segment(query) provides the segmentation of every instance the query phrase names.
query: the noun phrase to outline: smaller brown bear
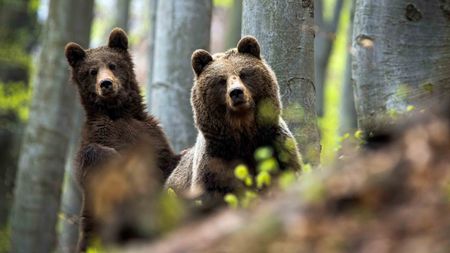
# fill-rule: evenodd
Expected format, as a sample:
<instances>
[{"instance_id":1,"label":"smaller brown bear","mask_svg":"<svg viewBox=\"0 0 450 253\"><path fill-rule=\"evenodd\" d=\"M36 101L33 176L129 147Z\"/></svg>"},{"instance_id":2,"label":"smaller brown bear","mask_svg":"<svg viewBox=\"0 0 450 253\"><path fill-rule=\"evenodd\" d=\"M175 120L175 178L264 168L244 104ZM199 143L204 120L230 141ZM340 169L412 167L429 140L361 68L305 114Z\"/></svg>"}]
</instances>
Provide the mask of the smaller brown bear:
<instances>
[{"instance_id":1,"label":"smaller brown bear","mask_svg":"<svg viewBox=\"0 0 450 253\"><path fill-rule=\"evenodd\" d=\"M130 150L140 145L151 148L152 152L148 157L154 157L156 165L159 169L162 183L175 167L179 160L179 156L174 153L164 133L156 119L146 114L135 76L131 56L128 50L128 39L126 33L119 28L114 28L110 34L108 45L92 49L85 50L77 44L72 42L67 44L65 48L65 54L72 70L72 80L77 86L80 95L81 101L86 113L86 121L83 128L81 145L76 158L76 173L78 181L83 191L83 208L80 220L81 233L79 245L79 251L85 251L91 235L97 232L96 223L93 212L87 185L91 184L89 177L95 170L114 159L130 152Z\"/></svg>"},{"instance_id":2,"label":"smaller brown bear","mask_svg":"<svg viewBox=\"0 0 450 253\"><path fill-rule=\"evenodd\" d=\"M260 55L260 46L254 37L248 36L241 39L236 48L212 56L206 50L196 50L192 56L192 65L195 75L194 85L191 92L191 103L193 108L195 123L198 130L198 135L195 145L186 152L166 183L166 187L169 187L180 193L203 193L201 199L213 203L221 201L226 193L233 192L242 187L242 183L234 177L234 170L237 165L244 164L248 166L251 174L255 175L257 164L253 155L258 147L271 147L281 170L291 169L296 170L300 169L301 160L294 137L281 117L281 105L278 84L274 73Z\"/></svg>"}]
</instances>

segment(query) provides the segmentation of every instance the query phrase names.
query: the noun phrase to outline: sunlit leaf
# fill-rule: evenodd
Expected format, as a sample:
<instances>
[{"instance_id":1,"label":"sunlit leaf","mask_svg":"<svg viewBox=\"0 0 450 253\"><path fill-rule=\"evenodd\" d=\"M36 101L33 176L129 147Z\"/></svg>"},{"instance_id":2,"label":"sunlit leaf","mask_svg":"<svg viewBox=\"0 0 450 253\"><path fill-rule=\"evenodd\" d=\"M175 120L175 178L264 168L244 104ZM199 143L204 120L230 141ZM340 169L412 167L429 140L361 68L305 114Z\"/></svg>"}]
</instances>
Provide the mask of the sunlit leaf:
<instances>
[{"instance_id":1,"label":"sunlit leaf","mask_svg":"<svg viewBox=\"0 0 450 253\"><path fill-rule=\"evenodd\" d=\"M235 167L234 173L235 177L243 181L247 178L249 174L248 169L246 165L241 164Z\"/></svg>"},{"instance_id":2,"label":"sunlit leaf","mask_svg":"<svg viewBox=\"0 0 450 253\"><path fill-rule=\"evenodd\" d=\"M224 196L224 200L228 205L229 206L232 208L237 208L239 203L237 196L233 194L229 193Z\"/></svg>"},{"instance_id":3,"label":"sunlit leaf","mask_svg":"<svg viewBox=\"0 0 450 253\"><path fill-rule=\"evenodd\" d=\"M258 188L260 189L266 186L270 186L271 182L271 178L270 174L266 171L262 171L257 175L256 180L257 189Z\"/></svg>"},{"instance_id":4,"label":"sunlit leaf","mask_svg":"<svg viewBox=\"0 0 450 253\"><path fill-rule=\"evenodd\" d=\"M261 161L272 157L273 155L273 149L270 147L259 147L255 152L254 156L256 161Z\"/></svg>"}]
</instances>

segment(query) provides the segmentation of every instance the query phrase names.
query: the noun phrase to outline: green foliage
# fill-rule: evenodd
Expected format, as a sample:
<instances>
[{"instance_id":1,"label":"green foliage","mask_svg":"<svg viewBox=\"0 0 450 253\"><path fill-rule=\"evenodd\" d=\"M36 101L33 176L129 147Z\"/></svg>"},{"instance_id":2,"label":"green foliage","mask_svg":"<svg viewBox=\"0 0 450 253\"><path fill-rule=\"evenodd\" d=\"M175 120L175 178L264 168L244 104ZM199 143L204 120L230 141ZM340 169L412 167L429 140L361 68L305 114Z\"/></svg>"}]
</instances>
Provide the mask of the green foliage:
<instances>
[{"instance_id":1,"label":"green foliage","mask_svg":"<svg viewBox=\"0 0 450 253\"><path fill-rule=\"evenodd\" d=\"M178 224L182 219L184 214L183 210L184 210L182 203L173 190L169 188L167 191L160 196L158 208L158 222L160 229L160 231L164 232L169 231Z\"/></svg>"},{"instance_id":2,"label":"green foliage","mask_svg":"<svg viewBox=\"0 0 450 253\"><path fill-rule=\"evenodd\" d=\"M6 226L0 229L0 253L6 253L10 251L10 227L8 226Z\"/></svg>"},{"instance_id":3,"label":"green foliage","mask_svg":"<svg viewBox=\"0 0 450 253\"><path fill-rule=\"evenodd\" d=\"M12 111L16 112L18 116L21 121L26 121L28 118L29 109L28 107L31 97L31 89L21 82L13 83L9 83L5 84L0 82L0 111Z\"/></svg>"},{"instance_id":4,"label":"green foliage","mask_svg":"<svg viewBox=\"0 0 450 253\"><path fill-rule=\"evenodd\" d=\"M224 200L228 205L229 206L232 208L237 208L239 204L239 201L236 195L229 193L225 195Z\"/></svg>"},{"instance_id":5,"label":"green foliage","mask_svg":"<svg viewBox=\"0 0 450 253\"><path fill-rule=\"evenodd\" d=\"M213 5L219 7L221 7L230 8L233 4L235 0L213 0Z\"/></svg>"},{"instance_id":6,"label":"green foliage","mask_svg":"<svg viewBox=\"0 0 450 253\"><path fill-rule=\"evenodd\" d=\"M262 161L258 164L258 171L263 172L276 172L278 169L278 164L276 159L272 157L268 159L266 159Z\"/></svg>"},{"instance_id":7,"label":"green foliage","mask_svg":"<svg viewBox=\"0 0 450 253\"><path fill-rule=\"evenodd\" d=\"M258 189L263 189L261 188L266 187L270 186L271 182L271 176L268 171L262 171L257 175L256 180L256 184Z\"/></svg>"},{"instance_id":8,"label":"green foliage","mask_svg":"<svg viewBox=\"0 0 450 253\"><path fill-rule=\"evenodd\" d=\"M235 168L234 173L235 177L243 181L244 180L249 176L248 169L246 165L240 164Z\"/></svg>"},{"instance_id":9,"label":"green foliage","mask_svg":"<svg viewBox=\"0 0 450 253\"><path fill-rule=\"evenodd\" d=\"M29 68L31 64L31 56L25 52L23 48L19 47L21 46L17 44L3 44L0 50L0 61L2 64L6 64L26 69L30 69Z\"/></svg>"},{"instance_id":10,"label":"green foliage","mask_svg":"<svg viewBox=\"0 0 450 253\"><path fill-rule=\"evenodd\" d=\"M422 89L430 93L433 92L433 84L428 82L429 83L426 83L422 84Z\"/></svg>"},{"instance_id":11,"label":"green foliage","mask_svg":"<svg viewBox=\"0 0 450 253\"><path fill-rule=\"evenodd\" d=\"M249 190L247 190L244 195L241 201L241 204L243 208L248 208L252 202L256 199L257 199L258 195L258 194L253 191Z\"/></svg>"},{"instance_id":12,"label":"green foliage","mask_svg":"<svg viewBox=\"0 0 450 253\"><path fill-rule=\"evenodd\" d=\"M340 137L338 132L339 128L340 114L339 110L341 101L341 99L347 99L341 96L341 88L344 78L346 63L350 48L348 47L347 38L348 25L350 24L350 13L351 1L344 1L341 17L339 23L338 28L331 55L328 65L325 88L325 95L324 116L318 120L321 134L321 143L322 147L321 156L321 163L325 165L330 163L334 160L339 144ZM323 5L325 9L325 18L331 17L334 4L337 0L327 0Z\"/></svg>"},{"instance_id":13,"label":"green foliage","mask_svg":"<svg viewBox=\"0 0 450 253\"><path fill-rule=\"evenodd\" d=\"M259 147L255 152L254 156L256 161L261 161L269 158L273 156L273 149L270 147Z\"/></svg>"},{"instance_id":14,"label":"green foliage","mask_svg":"<svg viewBox=\"0 0 450 253\"><path fill-rule=\"evenodd\" d=\"M285 171L287 172L283 172L280 176L278 182L281 189L285 190L289 187L296 181L297 177L293 171Z\"/></svg>"}]
</instances>

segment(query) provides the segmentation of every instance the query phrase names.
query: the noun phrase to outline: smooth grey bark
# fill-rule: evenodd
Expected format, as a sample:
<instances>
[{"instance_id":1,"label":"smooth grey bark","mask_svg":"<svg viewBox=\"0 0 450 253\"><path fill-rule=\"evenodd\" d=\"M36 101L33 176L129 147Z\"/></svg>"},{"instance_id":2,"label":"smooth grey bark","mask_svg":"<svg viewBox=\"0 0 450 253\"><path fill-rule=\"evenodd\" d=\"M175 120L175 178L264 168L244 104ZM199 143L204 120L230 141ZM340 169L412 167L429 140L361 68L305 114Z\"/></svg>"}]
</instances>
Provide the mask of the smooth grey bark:
<instances>
[{"instance_id":1,"label":"smooth grey bark","mask_svg":"<svg viewBox=\"0 0 450 253\"><path fill-rule=\"evenodd\" d=\"M355 82L355 89L356 107L358 118L358 126L367 133L384 126L389 122L386 115L390 113L401 113L407 110L408 105L425 106L431 103L430 98L441 99L449 96L450 84L450 1L402 0L395 1L387 0L374 1L364 0L358 0L356 4L353 37L353 44L354 53L352 69Z\"/></svg>"},{"instance_id":2,"label":"smooth grey bark","mask_svg":"<svg viewBox=\"0 0 450 253\"><path fill-rule=\"evenodd\" d=\"M149 34L148 43L148 67L147 74L146 97L146 101L147 105L151 105L151 86L153 78L153 74L154 56L155 52L154 49L156 33L157 12L158 0L150 0L149 3L149 12L150 22L148 34Z\"/></svg>"},{"instance_id":3,"label":"smooth grey bark","mask_svg":"<svg viewBox=\"0 0 450 253\"><path fill-rule=\"evenodd\" d=\"M59 227L62 229L58 235L58 245L57 252L64 253L76 252L77 247L79 232L80 213L82 196L80 189L76 181L74 167L76 153L80 144L80 139L82 124L85 117L80 104L76 104L74 111L77 119L75 122L71 137L68 155L65 167L65 175L59 216L62 217L59 221ZM88 43L82 43L80 44L88 45Z\"/></svg>"},{"instance_id":4,"label":"smooth grey bark","mask_svg":"<svg viewBox=\"0 0 450 253\"><path fill-rule=\"evenodd\" d=\"M129 21L130 8L131 0L116 0L116 7L115 22L114 20L115 27L119 27L126 31L128 31L129 25L128 27Z\"/></svg>"},{"instance_id":5,"label":"smooth grey bark","mask_svg":"<svg viewBox=\"0 0 450 253\"><path fill-rule=\"evenodd\" d=\"M232 48L236 47L237 44L241 37L242 12L242 8L243 0L234 0L230 10L230 20L229 18L226 34L226 36L225 40L226 40L225 48Z\"/></svg>"},{"instance_id":6,"label":"smooth grey bark","mask_svg":"<svg viewBox=\"0 0 450 253\"><path fill-rule=\"evenodd\" d=\"M316 33L315 32L314 49L315 77L316 91L316 107L318 116L323 116L325 103L324 99L325 95L325 83L327 72L328 63L331 55L336 35L338 25L341 15L343 4L343 0L337 0L333 10L333 15L329 21L324 18L323 11L324 13L323 4L323 0L315 0L315 14L314 18Z\"/></svg>"},{"instance_id":7,"label":"smooth grey bark","mask_svg":"<svg viewBox=\"0 0 450 253\"><path fill-rule=\"evenodd\" d=\"M284 108L283 115L295 137L298 143L300 151L305 161L315 164L319 163L320 143L315 104L314 63L314 30L313 25L314 7L312 1L290 1L278 0L274 1L244 0L243 9L242 35L252 35L256 37L261 45L262 54L277 76L280 87L280 92Z\"/></svg>"},{"instance_id":8,"label":"smooth grey bark","mask_svg":"<svg viewBox=\"0 0 450 253\"><path fill-rule=\"evenodd\" d=\"M191 68L191 55L195 49L203 48L208 50L210 39L210 31L212 4L211 0L165 0L158 3L158 12L156 26L156 31L154 55L155 63L153 66L153 80L150 88L151 96L151 111L160 121L172 144L175 150L179 151L191 145L195 142L196 132L193 121L192 110L190 104L190 92L193 81L193 72Z\"/></svg>"},{"instance_id":9,"label":"smooth grey bark","mask_svg":"<svg viewBox=\"0 0 450 253\"><path fill-rule=\"evenodd\" d=\"M353 0L351 10L350 17L350 21L347 38L348 37L347 47L348 52L346 62L346 68L343 82L341 90L340 118L340 124L339 131L340 135L344 135L345 133L349 133L354 132L357 128L357 121L355 103L353 87L352 68L352 57L350 49L351 47L353 31L353 27L355 0Z\"/></svg>"},{"instance_id":10,"label":"smooth grey bark","mask_svg":"<svg viewBox=\"0 0 450 253\"><path fill-rule=\"evenodd\" d=\"M90 25L85 26L79 24L90 24L92 17L93 0L86 1L66 0L50 0L49 14L46 24L42 49L38 63L39 68L35 79L29 121L25 131L19 162L11 224L12 229L11 240L12 252L52 252L56 245L56 228L57 216L59 209L62 183L70 139L74 125L74 108L76 108L77 98L75 87L69 84L69 73L64 53L64 45L70 41L77 41L81 43L89 41ZM84 20L79 20L82 15Z\"/></svg>"}]
</instances>

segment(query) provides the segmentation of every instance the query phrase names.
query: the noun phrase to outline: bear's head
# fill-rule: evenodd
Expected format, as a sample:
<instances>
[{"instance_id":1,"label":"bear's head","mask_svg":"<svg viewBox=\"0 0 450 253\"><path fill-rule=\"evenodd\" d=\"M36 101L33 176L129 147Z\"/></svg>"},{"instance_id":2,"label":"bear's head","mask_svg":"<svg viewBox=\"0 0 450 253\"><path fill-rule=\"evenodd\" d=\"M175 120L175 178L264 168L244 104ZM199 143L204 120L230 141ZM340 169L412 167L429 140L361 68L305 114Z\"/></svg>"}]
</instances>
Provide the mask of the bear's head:
<instances>
[{"instance_id":1,"label":"bear's head","mask_svg":"<svg viewBox=\"0 0 450 253\"><path fill-rule=\"evenodd\" d=\"M235 132L246 132L253 131L260 127L278 125L281 106L277 81L274 73L261 57L259 44L253 36L246 36L239 41L237 47L226 52L213 55L204 50L196 50L192 56L192 65L195 76L195 81L192 90L191 99L196 125L203 132L218 133Z\"/></svg>"},{"instance_id":2,"label":"bear's head","mask_svg":"<svg viewBox=\"0 0 450 253\"><path fill-rule=\"evenodd\" d=\"M133 63L130 55L128 51L128 39L126 34L121 28L114 28L110 34L108 44L109 45L86 50L79 45L73 42L68 43L65 48L65 54L72 71L72 80L77 84L82 102L88 112L92 110L116 110L129 106L132 99L141 100L133 69Z\"/></svg>"}]
</instances>

